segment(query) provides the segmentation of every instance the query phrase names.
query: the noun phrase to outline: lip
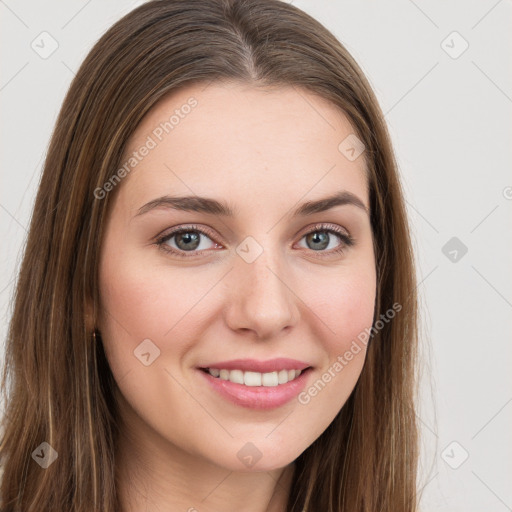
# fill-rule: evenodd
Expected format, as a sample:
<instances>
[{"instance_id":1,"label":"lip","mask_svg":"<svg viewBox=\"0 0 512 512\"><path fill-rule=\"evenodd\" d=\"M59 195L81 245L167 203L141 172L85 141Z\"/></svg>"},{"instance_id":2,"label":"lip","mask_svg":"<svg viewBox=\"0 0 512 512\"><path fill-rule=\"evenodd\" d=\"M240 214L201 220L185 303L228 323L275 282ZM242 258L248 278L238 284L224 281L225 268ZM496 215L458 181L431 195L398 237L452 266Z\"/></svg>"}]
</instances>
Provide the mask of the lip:
<instances>
[{"instance_id":1,"label":"lip","mask_svg":"<svg viewBox=\"0 0 512 512\"><path fill-rule=\"evenodd\" d=\"M260 410L265 410L274 409L284 405L294 399L304 388L312 368L308 366L298 377L288 383L275 386L248 386L240 384L214 377L202 369L198 368L198 372L211 388L224 398L238 406L251 409ZM238 366L232 369L243 369ZM224 369L230 369L223 366ZM280 369L286 369L281 366Z\"/></svg>"},{"instance_id":2,"label":"lip","mask_svg":"<svg viewBox=\"0 0 512 512\"><path fill-rule=\"evenodd\" d=\"M264 361L260 361L252 359L241 359L212 363L199 366L203 369L210 368L233 370L238 369L244 371L250 371L262 373L267 373L284 369L289 370L303 370L311 366L310 364L300 361L288 358L275 358L275 359Z\"/></svg>"}]
</instances>

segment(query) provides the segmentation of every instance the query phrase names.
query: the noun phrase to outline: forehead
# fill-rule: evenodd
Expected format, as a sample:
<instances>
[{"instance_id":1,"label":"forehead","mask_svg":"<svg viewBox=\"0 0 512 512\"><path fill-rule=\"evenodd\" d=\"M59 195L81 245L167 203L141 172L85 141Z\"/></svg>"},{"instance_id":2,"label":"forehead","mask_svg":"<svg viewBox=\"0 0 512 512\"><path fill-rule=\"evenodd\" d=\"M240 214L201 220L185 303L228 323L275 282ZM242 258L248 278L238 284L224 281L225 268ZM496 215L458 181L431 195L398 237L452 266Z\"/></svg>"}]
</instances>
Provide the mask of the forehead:
<instances>
[{"instance_id":1,"label":"forehead","mask_svg":"<svg viewBox=\"0 0 512 512\"><path fill-rule=\"evenodd\" d=\"M123 163L129 162L135 151L139 155L123 185L123 193L133 198L129 202L135 208L135 203L167 193L207 195L226 194L243 201L254 195L281 202L287 197L296 201L307 194L306 200L342 188L356 193L366 202L367 187L364 154L351 162L341 151L339 143L354 135L354 129L346 115L338 108L326 100L297 87L261 88L239 83L226 82L189 86L173 92L162 99L152 108L139 125L129 141L123 157Z\"/></svg>"}]
</instances>

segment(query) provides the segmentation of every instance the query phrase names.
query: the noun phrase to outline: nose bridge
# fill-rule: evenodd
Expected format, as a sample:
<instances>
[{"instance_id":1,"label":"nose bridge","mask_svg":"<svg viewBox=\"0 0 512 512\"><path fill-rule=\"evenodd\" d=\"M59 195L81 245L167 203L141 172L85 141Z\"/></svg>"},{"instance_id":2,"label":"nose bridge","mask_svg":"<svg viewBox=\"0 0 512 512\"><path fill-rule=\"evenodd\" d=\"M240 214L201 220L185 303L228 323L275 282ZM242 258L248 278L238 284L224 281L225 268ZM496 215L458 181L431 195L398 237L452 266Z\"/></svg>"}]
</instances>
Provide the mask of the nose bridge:
<instances>
[{"instance_id":1,"label":"nose bridge","mask_svg":"<svg viewBox=\"0 0 512 512\"><path fill-rule=\"evenodd\" d=\"M255 331L259 337L267 337L276 335L285 328L294 325L298 318L297 300L290 288L290 282L292 277L284 260L284 253L277 243L271 241L272 236L267 236L261 243L248 236L236 249L237 253L234 271L231 276L231 285L230 304L228 308L228 323L232 329L247 329Z\"/></svg>"}]
</instances>

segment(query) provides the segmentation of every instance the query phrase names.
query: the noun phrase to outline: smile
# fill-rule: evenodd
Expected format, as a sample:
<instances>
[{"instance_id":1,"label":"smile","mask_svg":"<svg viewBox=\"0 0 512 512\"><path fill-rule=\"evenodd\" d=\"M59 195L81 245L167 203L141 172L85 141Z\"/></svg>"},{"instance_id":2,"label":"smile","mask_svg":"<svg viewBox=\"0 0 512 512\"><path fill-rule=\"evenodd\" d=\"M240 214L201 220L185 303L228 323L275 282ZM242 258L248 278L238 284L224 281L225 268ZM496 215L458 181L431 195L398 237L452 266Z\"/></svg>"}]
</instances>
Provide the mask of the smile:
<instances>
[{"instance_id":1,"label":"smile","mask_svg":"<svg viewBox=\"0 0 512 512\"><path fill-rule=\"evenodd\" d=\"M314 368L296 361L293 364L282 359L271 363L261 363L259 369L264 371L255 371L258 365L253 362L233 362L216 365L200 367L196 369L197 373L210 390L217 396L237 406L248 409L263 410L276 409L296 399L299 394L305 387ZM293 366L302 366L298 369L293 369ZM244 365L251 369L241 369ZM232 367L225 369L224 364Z\"/></svg>"},{"instance_id":2,"label":"smile","mask_svg":"<svg viewBox=\"0 0 512 512\"><path fill-rule=\"evenodd\" d=\"M206 368L205 371L215 378L234 383L252 387L256 386L273 387L285 384L299 377L302 372L300 369L296 370L292 369L290 370L284 369L276 371L265 373L250 371L245 371L238 369L234 369L230 370L226 369Z\"/></svg>"}]
</instances>

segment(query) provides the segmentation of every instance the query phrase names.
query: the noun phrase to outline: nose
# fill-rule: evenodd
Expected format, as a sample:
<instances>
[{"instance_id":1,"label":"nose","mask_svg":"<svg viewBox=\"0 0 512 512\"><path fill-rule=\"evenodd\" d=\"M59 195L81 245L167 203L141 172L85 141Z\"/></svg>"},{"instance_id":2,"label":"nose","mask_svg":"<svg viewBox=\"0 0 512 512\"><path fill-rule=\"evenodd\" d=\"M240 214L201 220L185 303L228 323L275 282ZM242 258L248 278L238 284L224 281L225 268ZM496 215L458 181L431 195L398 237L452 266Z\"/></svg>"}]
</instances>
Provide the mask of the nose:
<instances>
[{"instance_id":1,"label":"nose","mask_svg":"<svg viewBox=\"0 0 512 512\"><path fill-rule=\"evenodd\" d=\"M277 337L282 331L289 330L299 321L299 311L297 301L301 300L294 294L292 278L286 266L276 257L270 257L270 250L265 249L255 261L249 263L236 256L235 267L229 274L229 298L225 313L225 318L228 325L234 331L249 331L259 339L269 339Z\"/></svg>"}]
</instances>

